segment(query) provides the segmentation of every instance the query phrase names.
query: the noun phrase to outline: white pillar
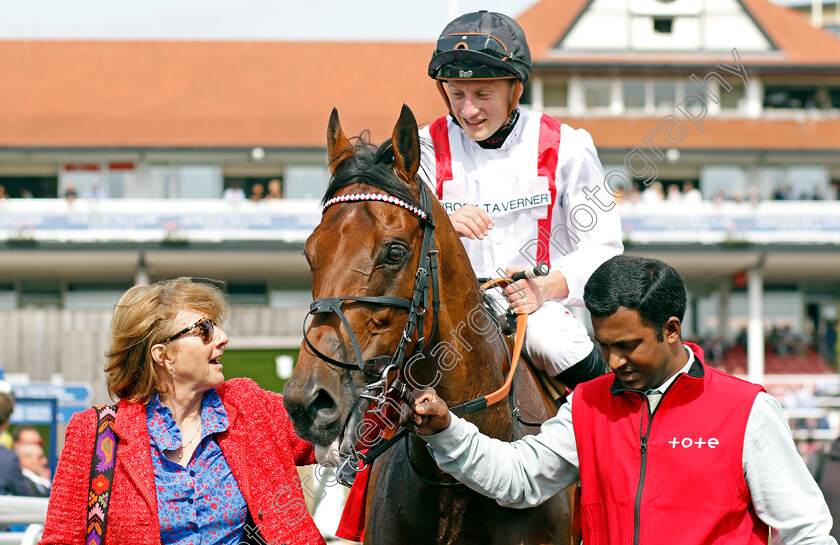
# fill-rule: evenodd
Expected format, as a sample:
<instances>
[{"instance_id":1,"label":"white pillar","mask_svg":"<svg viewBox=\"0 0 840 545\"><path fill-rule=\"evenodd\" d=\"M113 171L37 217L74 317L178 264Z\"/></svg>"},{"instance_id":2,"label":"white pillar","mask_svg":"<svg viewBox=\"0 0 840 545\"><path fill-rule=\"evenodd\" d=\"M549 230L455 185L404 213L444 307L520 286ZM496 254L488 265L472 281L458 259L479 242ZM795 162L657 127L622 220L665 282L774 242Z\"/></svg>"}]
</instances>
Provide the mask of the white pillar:
<instances>
[{"instance_id":1,"label":"white pillar","mask_svg":"<svg viewBox=\"0 0 840 545\"><path fill-rule=\"evenodd\" d=\"M823 0L812 0L811 5L811 21L813 26L819 28L823 27Z\"/></svg>"},{"instance_id":2,"label":"white pillar","mask_svg":"<svg viewBox=\"0 0 840 545\"><path fill-rule=\"evenodd\" d=\"M540 112L544 111L544 90L542 77L534 77L531 81L531 109Z\"/></svg>"},{"instance_id":3,"label":"white pillar","mask_svg":"<svg viewBox=\"0 0 840 545\"><path fill-rule=\"evenodd\" d=\"M747 117L752 118L760 118L763 113L764 87L763 82L759 77L755 76L749 78L749 82L746 86L745 94L747 106L746 113Z\"/></svg>"},{"instance_id":4,"label":"white pillar","mask_svg":"<svg viewBox=\"0 0 840 545\"><path fill-rule=\"evenodd\" d=\"M150 278L148 272L147 266L145 260L145 255L142 250L139 255L138 264L135 273L135 285L146 285L150 284Z\"/></svg>"},{"instance_id":5,"label":"white pillar","mask_svg":"<svg viewBox=\"0 0 840 545\"><path fill-rule=\"evenodd\" d=\"M727 278L719 282L718 287L719 300L718 303L718 326L717 335L722 341L726 341L731 337L728 329L729 311L729 297L731 289L731 280L728 276Z\"/></svg>"},{"instance_id":6,"label":"white pillar","mask_svg":"<svg viewBox=\"0 0 840 545\"><path fill-rule=\"evenodd\" d=\"M583 115L586 111L585 99L584 95L582 79L578 76L574 75L569 77L568 86L568 104L571 117L578 117Z\"/></svg>"},{"instance_id":7,"label":"white pillar","mask_svg":"<svg viewBox=\"0 0 840 545\"><path fill-rule=\"evenodd\" d=\"M747 350L748 380L759 384L763 383L765 367L763 312L763 271L761 266L748 270L748 295L749 315L747 335Z\"/></svg>"}]
</instances>

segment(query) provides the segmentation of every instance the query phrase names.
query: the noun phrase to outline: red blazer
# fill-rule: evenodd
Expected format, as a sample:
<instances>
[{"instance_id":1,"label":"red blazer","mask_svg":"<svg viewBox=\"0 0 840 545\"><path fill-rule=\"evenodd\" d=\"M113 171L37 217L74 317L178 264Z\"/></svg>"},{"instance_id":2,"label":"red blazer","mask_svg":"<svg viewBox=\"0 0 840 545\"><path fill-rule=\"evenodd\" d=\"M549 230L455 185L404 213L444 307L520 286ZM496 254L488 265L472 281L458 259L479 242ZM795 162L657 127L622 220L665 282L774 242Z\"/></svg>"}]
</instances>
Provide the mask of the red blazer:
<instances>
[{"instance_id":1,"label":"red blazer","mask_svg":"<svg viewBox=\"0 0 840 545\"><path fill-rule=\"evenodd\" d=\"M260 389L251 379L233 379L222 384L217 390L227 413L230 425L227 431L217 434L216 438L246 501L253 524L249 522L243 540L260 532L264 542L293 545L323 544L324 541L307 511L295 465L313 464L315 460L312 445L296 436L279 395ZM109 512L107 516L106 545L160 545L160 532L155 485L145 405L121 400L114 426L119 439ZM92 408L73 416L67 429L65 443L54 479L42 544L85 545L90 466L93 453L96 415Z\"/></svg>"}]
</instances>

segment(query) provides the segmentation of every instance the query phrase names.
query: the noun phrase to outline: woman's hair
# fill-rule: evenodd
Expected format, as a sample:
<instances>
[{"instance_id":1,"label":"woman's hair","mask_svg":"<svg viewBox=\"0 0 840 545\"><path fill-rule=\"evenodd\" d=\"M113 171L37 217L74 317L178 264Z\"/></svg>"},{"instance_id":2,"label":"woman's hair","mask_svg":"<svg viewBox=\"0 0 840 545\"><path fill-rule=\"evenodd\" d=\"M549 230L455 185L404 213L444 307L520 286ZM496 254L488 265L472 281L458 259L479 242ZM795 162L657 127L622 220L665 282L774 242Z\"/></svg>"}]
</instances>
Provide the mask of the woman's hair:
<instances>
[{"instance_id":1,"label":"woman's hair","mask_svg":"<svg viewBox=\"0 0 840 545\"><path fill-rule=\"evenodd\" d=\"M672 317L676 317L682 322L685 312L687 300L684 282L678 272L672 267L657 259L628 255L620 255L612 258L601 265L590 277L584 288L584 303L593 317L604 317L612 315L621 307L638 312L643 321L651 325L655 330L659 340L663 340L664 324Z\"/></svg>"},{"instance_id":2,"label":"woman's hair","mask_svg":"<svg viewBox=\"0 0 840 545\"><path fill-rule=\"evenodd\" d=\"M175 279L131 287L117 303L112 321L110 350L106 352L107 361L105 367L107 389L111 396L135 402L146 403L161 387L154 369L154 362L151 355L151 348L178 332L173 330L173 321L180 310L194 310L202 313L218 325L227 317L229 305L223 293L216 287L210 284L195 282L186 276Z\"/></svg>"}]
</instances>

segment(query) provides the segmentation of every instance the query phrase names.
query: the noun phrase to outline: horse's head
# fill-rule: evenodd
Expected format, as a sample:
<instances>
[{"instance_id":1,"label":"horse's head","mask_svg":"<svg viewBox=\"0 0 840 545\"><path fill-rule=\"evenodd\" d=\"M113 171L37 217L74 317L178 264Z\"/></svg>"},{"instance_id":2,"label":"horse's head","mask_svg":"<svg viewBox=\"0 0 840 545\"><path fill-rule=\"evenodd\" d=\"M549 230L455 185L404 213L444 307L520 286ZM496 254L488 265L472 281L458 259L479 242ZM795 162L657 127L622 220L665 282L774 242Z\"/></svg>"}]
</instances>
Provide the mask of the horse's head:
<instances>
[{"instance_id":1,"label":"horse's head","mask_svg":"<svg viewBox=\"0 0 840 545\"><path fill-rule=\"evenodd\" d=\"M361 370L365 363L384 361L393 354L401 339L409 313L404 305L394 302L411 300L423 243L421 191L417 175L421 163L417 124L411 111L405 105L390 140L376 149L361 138L354 147L341 129L337 113L334 109L328 125L327 138L332 179L324 198L325 206L321 221L305 243L304 252L310 266L314 300L296 368L284 391L284 402L299 436L319 446L316 450L321 461L329 445L330 455L350 453L358 441L356 429L371 401L360 397L363 388L378 376ZM397 202L380 200L382 195L392 196Z\"/></svg>"}]
</instances>

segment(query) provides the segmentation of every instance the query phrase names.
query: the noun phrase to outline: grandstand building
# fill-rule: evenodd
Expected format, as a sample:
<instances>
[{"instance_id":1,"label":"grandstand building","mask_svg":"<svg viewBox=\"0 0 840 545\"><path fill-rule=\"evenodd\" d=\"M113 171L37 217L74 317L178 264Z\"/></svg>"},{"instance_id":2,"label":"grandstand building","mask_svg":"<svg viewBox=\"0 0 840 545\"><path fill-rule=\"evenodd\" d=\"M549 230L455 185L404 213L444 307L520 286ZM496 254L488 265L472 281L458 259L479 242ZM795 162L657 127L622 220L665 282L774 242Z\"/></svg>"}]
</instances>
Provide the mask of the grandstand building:
<instances>
[{"instance_id":1,"label":"grandstand building","mask_svg":"<svg viewBox=\"0 0 840 545\"><path fill-rule=\"evenodd\" d=\"M367 129L376 143L389 136L403 102L426 124L446 112L426 71L433 43L101 41L1 41L4 75L0 88L0 185L11 198L0 200L0 367L46 381L54 373L95 384L96 402L106 400L101 371L112 305L131 284L183 274L224 280L234 308L227 325L232 348L291 348L299 346L301 325L312 295L301 245L319 219L318 201L327 183L325 128L332 107L337 107L348 135ZM794 12L763 0L541 0L519 17L531 44L535 70L522 102L592 134L607 174L603 187L619 198L627 250L659 257L679 268L691 290L686 332L725 356L729 370L762 381L766 373L831 373L835 364L840 262L840 39ZM252 201L241 196L266 186L281 179L283 199Z\"/></svg>"}]
</instances>

